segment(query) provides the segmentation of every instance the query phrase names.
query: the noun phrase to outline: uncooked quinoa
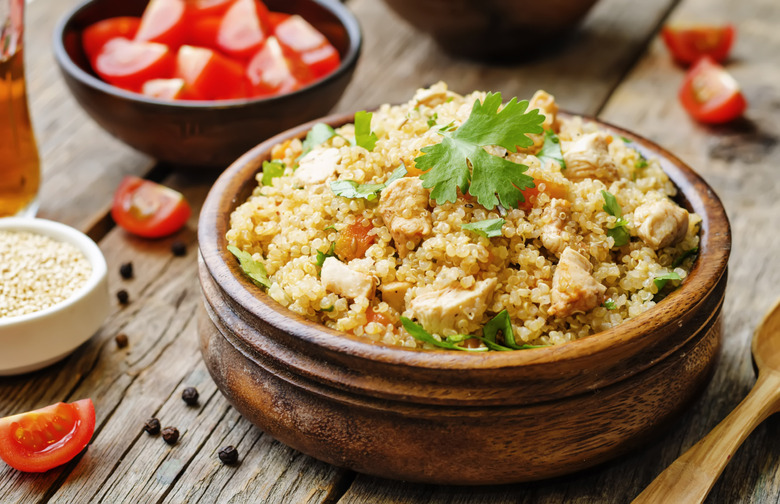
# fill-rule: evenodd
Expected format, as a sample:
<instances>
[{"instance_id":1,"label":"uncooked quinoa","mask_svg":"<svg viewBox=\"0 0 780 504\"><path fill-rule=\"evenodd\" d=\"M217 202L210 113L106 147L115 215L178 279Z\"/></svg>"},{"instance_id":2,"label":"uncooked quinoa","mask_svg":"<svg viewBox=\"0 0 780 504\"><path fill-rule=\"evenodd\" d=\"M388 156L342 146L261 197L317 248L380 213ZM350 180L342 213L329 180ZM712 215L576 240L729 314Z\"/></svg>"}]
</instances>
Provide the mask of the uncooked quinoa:
<instances>
[{"instance_id":1,"label":"uncooked quinoa","mask_svg":"<svg viewBox=\"0 0 780 504\"><path fill-rule=\"evenodd\" d=\"M91 275L91 265L83 253L71 244L58 241L46 236L27 232L2 230L0 234L0 318L18 316L39 311L59 303L69 298L85 284Z\"/></svg>"},{"instance_id":2,"label":"uncooked quinoa","mask_svg":"<svg viewBox=\"0 0 780 504\"><path fill-rule=\"evenodd\" d=\"M698 250L700 217L675 204L676 189L655 159L645 159L629 140L615 136L582 119L559 117L555 98L540 90L528 102L502 101L500 94L477 92L461 97L441 83L418 91L410 102L396 106L384 105L372 114L358 113L354 122L333 130L323 124L315 127L303 142L297 139L278 144L263 168L252 196L232 213L227 239L243 268L269 296L292 311L334 329L384 343L413 348L447 348L461 350L506 350L564 343L610 328L653 307L664 295L684 281Z\"/></svg>"}]
</instances>

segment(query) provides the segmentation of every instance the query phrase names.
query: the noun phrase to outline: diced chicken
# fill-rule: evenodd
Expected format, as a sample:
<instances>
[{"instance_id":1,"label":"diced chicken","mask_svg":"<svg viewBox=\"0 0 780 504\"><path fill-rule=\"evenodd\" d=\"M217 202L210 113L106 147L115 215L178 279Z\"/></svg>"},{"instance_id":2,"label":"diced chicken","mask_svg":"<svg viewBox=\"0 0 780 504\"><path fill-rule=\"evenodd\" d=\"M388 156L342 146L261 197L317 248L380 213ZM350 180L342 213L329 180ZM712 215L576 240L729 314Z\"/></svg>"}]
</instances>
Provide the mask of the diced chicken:
<instances>
[{"instance_id":1,"label":"diced chicken","mask_svg":"<svg viewBox=\"0 0 780 504\"><path fill-rule=\"evenodd\" d=\"M343 297L354 299L360 297L370 298L374 292L374 278L370 275L360 272L354 270L334 257L327 257L324 262L321 271L321 281L324 288Z\"/></svg>"},{"instance_id":2,"label":"diced chicken","mask_svg":"<svg viewBox=\"0 0 780 504\"><path fill-rule=\"evenodd\" d=\"M550 204L545 207L542 213L542 220L543 224L541 230L540 238L543 245L550 252L559 257L567 246L571 238L569 234L564 231L566 224L570 219L570 201L556 198L551 200Z\"/></svg>"},{"instance_id":3,"label":"diced chicken","mask_svg":"<svg viewBox=\"0 0 780 504\"><path fill-rule=\"evenodd\" d=\"M411 286L411 283L400 281L380 285L379 289L382 294L382 300L392 307L394 309L400 313L404 311L405 303L405 297L406 293Z\"/></svg>"},{"instance_id":4,"label":"diced chicken","mask_svg":"<svg viewBox=\"0 0 780 504\"><path fill-rule=\"evenodd\" d=\"M537 90L529 102L528 110L537 109L546 117L542 125L545 130L553 129L555 124L558 110L558 106L553 96L543 90Z\"/></svg>"},{"instance_id":5,"label":"diced chicken","mask_svg":"<svg viewBox=\"0 0 780 504\"><path fill-rule=\"evenodd\" d=\"M618 171L609 154L607 136L603 131L584 135L575 141L570 143L562 149L566 168L562 173L568 178L574 180L591 178L609 181L614 180L618 177Z\"/></svg>"},{"instance_id":6,"label":"diced chicken","mask_svg":"<svg viewBox=\"0 0 780 504\"><path fill-rule=\"evenodd\" d=\"M606 287L595 280L591 274L592 266L587 257L568 246L562 254L553 276L551 296L552 304L548 312L551 316L566 317L576 312L585 313L598 306L602 303Z\"/></svg>"},{"instance_id":7,"label":"diced chicken","mask_svg":"<svg viewBox=\"0 0 780 504\"><path fill-rule=\"evenodd\" d=\"M485 311L497 283L497 279L490 278L475 283L471 289L450 288L429 291L419 295L410 301L409 308L414 318L429 332L443 334L445 330L460 332L458 322L464 319L478 323ZM476 330L476 324L473 325L469 330Z\"/></svg>"},{"instance_id":8,"label":"diced chicken","mask_svg":"<svg viewBox=\"0 0 780 504\"><path fill-rule=\"evenodd\" d=\"M336 172L336 169L341 158L338 148L328 148L326 149L317 149L313 150L307 154L299 161L299 165L294 173L296 178L305 184L318 184L324 182Z\"/></svg>"},{"instance_id":9,"label":"diced chicken","mask_svg":"<svg viewBox=\"0 0 780 504\"><path fill-rule=\"evenodd\" d=\"M405 177L394 181L383 190L380 195L379 208L380 213L394 241L398 254L402 258L418 245L423 238L432 232L432 217L428 209L429 192L422 185L422 180L417 177Z\"/></svg>"},{"instance_id":10,"label":"diced chicken","mask_svg":"<svg viewBox=\"0 0 780 504\"><path fill-rule=\"evenodd\" d=\"M636 208L634 212L634 223L639 237L647 244L656 250L680 242L686 235L689 225L689 215L687 211L668 199L645 203Z\"/></svg>"},{"instance_id":11,"label":"diced chicken","mask_svg":"<svg viewBox=\"0 0 780 504\"><path fill-rule=\"evenodd\" d=\"M447 85L443 82L438 82L430 87L417 90L413 98L418 104L425 105L429 107L434 107L446 102L448 99L456 97L456 94L448 90Z\"/></svg>"}]
</instances>

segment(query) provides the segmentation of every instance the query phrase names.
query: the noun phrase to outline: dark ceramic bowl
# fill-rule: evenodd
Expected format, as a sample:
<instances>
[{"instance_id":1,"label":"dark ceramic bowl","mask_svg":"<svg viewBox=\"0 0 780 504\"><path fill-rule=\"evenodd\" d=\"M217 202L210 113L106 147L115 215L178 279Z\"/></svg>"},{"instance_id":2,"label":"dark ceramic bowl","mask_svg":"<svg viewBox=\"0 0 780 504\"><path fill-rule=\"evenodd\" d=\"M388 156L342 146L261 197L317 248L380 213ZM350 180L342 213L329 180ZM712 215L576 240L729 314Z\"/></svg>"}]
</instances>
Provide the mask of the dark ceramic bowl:
<instances>
[{"instance_id":1,"label":"dark ceramic bowl","mask_svg":"<svg viewBox=\"0 0 780 504\"><path fill-rule=\"evenodd\" d=\"M627 131L598 122L600 127L627 139L646 157L655 157L679 189L678 203L702 217L699 256L684 283L656 306L633 319L589 337L556 346L519 351L478 353L412 350L380 344L332 330L290 312L254 285L241 271L236 259L225 248L230 213L250 195L263 160L268 160L274 143L304 136L312 122L267 140L234 162L213 185L201 212L199 226L199 275L204 301L198 322L201 351L208 368L220 390L245 417L282 442L316 458L361 472L403 480L445 484L492 484L534 480L570 473L613 458L652 438L680 413L709 380L721 339L720 317L731 241L729 223L719 198L695 172L665 150ZM351 115L323 119L334 127L352 121Z\"/></svg>"},{"instance_id":2,"label":"dark ceramic bowl","mask_svg":"<svg viewBox=\"0 0 780 504\"><path fill-rule=\"evenodd\" d=\"M443 50L454 55L483 60L514 60L529 59L565 41L576 28L597 0L552 0L542 1L516 0L384 0L396 13L417 29L430 34Z\"/></svg>"},{"instance_id":3,"label":"dark ceramic bowl","mask_svg":"<svg viewBox=\"0 0 780 504\"><path fill-rule=\"evenodd\" d=\"M99 79L91 69L80 43L82 30L94 22L114 16L140 16L149 0L91 0L82 4L63 17L56 27L53 40L55 57L67 85L78 102L95 121L111 134L131 146L159 160L179 165L223 168L260 141L286 129L326 114L337 102L351 79L361 50L362 38L359 25L353 14L337 0L265 0L271 10L300 14L325 35L340 53L343 62L335 72L295 92L271 98L213 101L166 101L149 98L117 88Z\"/></svg>"}]
</instances>

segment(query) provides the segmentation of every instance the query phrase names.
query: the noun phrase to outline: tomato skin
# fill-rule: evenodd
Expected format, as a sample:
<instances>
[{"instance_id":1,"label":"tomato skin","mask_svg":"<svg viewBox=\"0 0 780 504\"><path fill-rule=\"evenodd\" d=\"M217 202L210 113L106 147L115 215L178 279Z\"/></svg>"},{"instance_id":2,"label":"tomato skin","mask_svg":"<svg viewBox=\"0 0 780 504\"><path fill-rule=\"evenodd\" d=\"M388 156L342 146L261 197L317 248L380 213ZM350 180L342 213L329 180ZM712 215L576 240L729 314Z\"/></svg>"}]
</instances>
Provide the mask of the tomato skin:
<instances>
[{"instance_id":1,"label":"tomato skin","mask_svg":"<svg viewBox=\"0 0 780 504\"><path fill-rule=\"evenodd\" d=\"M184 80L195 95L201 99L232 99L246 97L244 74L244 66L208 48L183 45L178 51L175 76Z\"/></svg>"},{"instance_id":2,"label":"tomato skin","mask_svg":"<svg viewBox=\"0 0 780 504\"><path fill-rule=\"evenodd\" d=\"M151 42L158 42L176 48L181 44L184 37L186 26L186 5L183 0L151 0L143 13L135 40Z\"/></svg>"},{"instance_id":3,"label":"tomato skin","mask_svg":"<svg viewBox=\"0 0 780 504\"><path fill-rule=\"evenodd\" d=\"M221 17L236 0L185 0L190 18L194 18L202 16L216 16Z\"/></svg>"},{"instance_id":4,"label":"tomato skin","mask_svg":"<svg viewBox=\"0 0 780 504\"><path fill-rule=\"evenodd\" d=\"M340 63L340 57L337 51L329 42L325 36L300 16L294 14L277 25L275 29L275 35L282 46L297 55L301 62L309 68L315 78L321 77L336 69Z\"/></svg>"},{"instance_id":5,"label":"tomato skin","mask_svg":"<svg viewBox=\"0 0 780 504\"><path fill-rule=\"evenodd\" d=\"M683 27L665 26L662 30L662 37L667 47L675 60L684 65L689 65L697 61L704 56L708 56L716 61L721 62L727 58L732 46L735 35L735 28L731 25L723 26L703 26Z\"/></svg>"},{"instance_id":6,"label":"tomato skin","mask_svg":"<svg viewBox=\"0 0 780 504\"><path fill-rule=\"evenodd\" d=\"M313 79L310 70L299 61L287 57L276 38L272 36L268 38L262 49L253 57L247 65L246 74L250 87L250 95L255 96L267 96L286 93L296 90Z\"/></svg>"},{"instance_id":7,"label":"tomato skin","mask_svg":"<svg viewBox=\"0 0 780 504\"><path fill-rule=\"evenodd\" d=\"M118 87L138 92L145 81L152 79L169 77L174 69L175 58L167 46L158 43L133 41L119 37L108 41L95 59L94 68L97 74L104 80Z\"/></svg>"},{"instance_id":8,"label":"tomato skin","mask_svg":"<svg viewBox=\"0 0 780 504\"><path fill-rule=\"evenodd\" d=\"M219 16L201 16L190 21L190 29L184 39L184 44L199 47L203 47L211 49L218 50L217 39L222 18Z\"/></svg>"},{"instance_id":9,"label":"tomato skin","mask_svg":"<svg viewBox=\"0 0 780 504\"><path fill-rule=\"evenodd\" d=\"M142 87L141 93L150 97L167 100L195 100L200 99L189 87L183 79L175 78L170 79L153 79L145 82Z\"/></svg>"},{"instance_id":10,"label":"tomato skin","mask_svg":"<svg viewBox=\"0 0 780 504\"><path fill-rule=\"evenodd\" d=\"M95 429L95 410L91 399L84 399L68 404L62 402L32 411L11 416L0 419L0 457L8 464L18 470L28 472L44 472L66 463L71 460L85 448L91 439Z\"/></svg>"},{"instance_id":11,"label":"tomato skin","mask_svg":"<svg viewBox=\"0 0 780 504\"><path fill-rule=\"evenodd\" d=\"M703 123L716 124L728 122L742 115L747 106L747 102L741 92L738 84L724 68L708 57L703 57L687 72L683 83L679 91L678 96L684 108L695 119Z\"/></svg>"},{"instance_id":12,"label":"tomato skin","mask_svg":"<svg viewBox=\"0 0 780 504\"><path fill-rule=\"evenodd\" d=\"M268 10L263 3L256 0L238 0L230 6L222 19L217 36L217 46L225 54L240 60L248 60L261 48L270 34L268 18Z\"/></svg>"},{"instance_id":13,"label":"tomato skin","mask_svg":"<svg viewBox=\"0 0 780 504\"><path fill-rule=\"evenodd\" d=\"M115 222L125 230L136 235L148 238L158 238L170 235L183 227L191 214L191 208L181 193L160 184L133 176L126 176L120 184L115 193L112 205L111 214Z\"/></svg>"},{"instance_id":14,"label":"tomato skin","mask_svg":"<svg viewBox=\"0 0 780 504\"><path fill-rule=\"evenodd\" d=\"M102 49L105 44L110 40L117 37L123 37L129 39L134 39L141 21L139 17L123 16L119 17L109 18L95 23L86 28L82 33L82 44L89 61L94 63L95 59Z\"/></svg>"}]
</instances>

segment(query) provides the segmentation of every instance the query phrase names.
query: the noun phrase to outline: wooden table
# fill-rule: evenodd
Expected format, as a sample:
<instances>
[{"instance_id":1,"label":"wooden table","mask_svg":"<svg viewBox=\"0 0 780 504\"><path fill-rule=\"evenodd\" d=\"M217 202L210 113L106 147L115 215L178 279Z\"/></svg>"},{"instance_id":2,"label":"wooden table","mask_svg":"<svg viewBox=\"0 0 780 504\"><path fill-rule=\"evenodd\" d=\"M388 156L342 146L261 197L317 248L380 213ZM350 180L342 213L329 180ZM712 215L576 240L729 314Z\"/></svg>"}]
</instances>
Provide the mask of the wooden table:
<instances>
[{"instance_id":1,"label":"wooden table","mask_svg":"<svg viewBox=\"0 0 780 504\"><path fill-rule=\"evenodd\" d=\"M26 34L29 93L44 166L40 216L61 221L88 232L100 245L109 263L110 290L128 289L131 302L126 308L117 304L99 332L71 356L50 368L24 376L0 378L0 416L21 412L56 402L92 397L97 410L97 429L88 450L69 464L40 475L19 473L0 463L0 502L75 502L484 503L626 503L636 496L659 472L718 423L745 396L754 381L749 342L755 326L780 293L780 227L780 34L780 11L775 0L695 0L601 1L565 48L547 58L512 66L490 66L453 59L440 52L426 36L411 29L376 0L348 0L366 34L363 56L352 83L334 111L354 111L382 103L404 101L419 87L444 79L459 93L481 88L527 99L539 87L553 93L565 109L597 116L648 137L673 152L700 172L722 198L732 223L733 241L722 353L710 385L671 429L652 445L588 471L550 481L483 488L440 487L385 480L330 466L287 448L244 420L217 391L199 355L194 314L201 300L196 275L196 213L214 178L174 172L110 138L79 109L65 88L53 62L50 46L52 27L61 14L80 0L35 0L28 4ZM734 22L739 32L728 69L741 84L750 105L743 119L727 126L705 127L690 120L675 97L684 72L672 63L657 34L666 21ZM173 238L156 241L139 240L114 227L107 213L114 188L125 174L146 176L180 189L197 210L185 230ZM709 503L780 503L780 418L776 414L757 429L736 454L708 498ZM153 415L181 430L181 440L173 447L141 431L144 420ZM237 445L242 463L235 467L223 466L216 456L220 446ZM198 387L201 399L198 407L189 407L179 398L185 386ZM174 257L169 250L173 239L183 240L189 248L186 257ZM133 261L136 278L122 281L118 269L125 261ZM129 347L119 350L113 338L121 331L129 337Z\"/></svg>"}]
</instances>

